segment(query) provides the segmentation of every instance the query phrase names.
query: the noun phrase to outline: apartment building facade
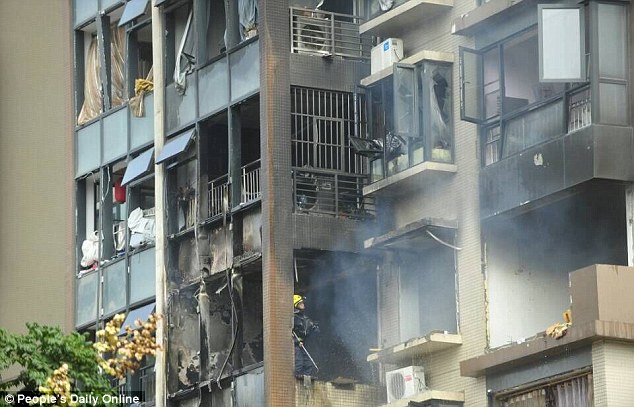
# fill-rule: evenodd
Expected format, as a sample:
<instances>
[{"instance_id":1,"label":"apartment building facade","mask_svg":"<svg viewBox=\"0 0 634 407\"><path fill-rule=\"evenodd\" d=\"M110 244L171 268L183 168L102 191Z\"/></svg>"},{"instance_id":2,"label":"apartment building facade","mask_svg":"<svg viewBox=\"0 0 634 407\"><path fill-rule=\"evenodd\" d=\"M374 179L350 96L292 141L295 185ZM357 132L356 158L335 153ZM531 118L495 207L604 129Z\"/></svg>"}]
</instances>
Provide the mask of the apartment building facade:
<instances>
[{"instance_id":1,"label":"apartment building facade","mask_svg":"<svg viewBox=\"0 0 634 407\"><path fill-rule=\"evenodd\" d=\"M75 155L76 259L75 328L93 333L117 313L126 311L130 322L155 310L164 316L158 336L166 351L116 386L146 392L146 402L158 405L265 405L560 406L621 405L633 391L627 363L633 356L628 291L630 276L632 138L629 78L629 2L543 5L531 0L490 2L402 0L353 1L77 0L72 2L75 64ZM320 323L321 333L306 342L319 368L314 380L297 380L293 375L292 294L305 295L309 315ZM541 333L572 307L572 323L562 339L546 338Z\"/></svg>"}]
</instances>

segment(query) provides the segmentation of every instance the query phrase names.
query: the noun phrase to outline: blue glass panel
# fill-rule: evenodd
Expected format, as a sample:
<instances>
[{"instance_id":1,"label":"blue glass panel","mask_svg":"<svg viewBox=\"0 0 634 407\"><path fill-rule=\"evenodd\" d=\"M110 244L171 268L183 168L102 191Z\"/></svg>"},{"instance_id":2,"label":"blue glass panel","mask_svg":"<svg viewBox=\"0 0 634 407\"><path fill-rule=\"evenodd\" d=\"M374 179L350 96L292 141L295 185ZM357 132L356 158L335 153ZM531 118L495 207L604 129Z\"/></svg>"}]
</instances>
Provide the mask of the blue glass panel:
<instances>
[{"instance_id":1,"label":"blue glass panel","mask_svg":"<svg viewBox=\"0 0 634 407\"><path fill-rule=\"evenodd\" d=\"M200 115L204 116L225 107L229 101L228 73L227 66L227 59L226 57L198 71L200 84L199 89L199 105Z\"/></svg>"},{"instance_id":2,"label":"blue glass panel","mask_svg":"<svg viewBox=\"0 0 634 407\"><path fill-rule=\"evenodd\" d=\"M186 77L187 83L186 91L184 95L179 95L176 91L174 83L167 86L165 94L166 100L167 129L168 133L189 123L193 122L196 116L196 78L194 74L191 74Z\"/></svg>"},{"instance_id":3,"label":"blue glass panel","mask_svg":"<svg viewBox=\"0 0 634 407\"><path fill-rule=\"evenodd\" d=\"M76 327L97 320L97 308L98 272L93 272L84 275L78 279L76 284L77 288L75 317L76 319Z\"/></svg>"},{"instance_id":4,"label":"blue glass panel","mask_svg":"<svg viewBox=\"0 0 634 407\"><path fill-rule=\"evenodd\" d=\"M128 109L127 106L119 110L103 119L103 132L104 136L103 143L103 162L105 163L110 161L125 154L127 150L127 135L128 131L127 124Z\"/></svg>"},{"instance_id":5,"label":"blue glass panel","mask_svg":"<svg viewBox=\"0 0 634 407\"><path fill-rule=\"evenodd\" d=\"M195 128L189 130L182 134L178 136L173 138L166 143L158 156L155 161L157 165L158 164L171 158L185 151L189 145L192 139L195 132Z\"/></svg>"},{"instance_id":6,"label":"blue glass panel","mask_svg":"<svg viewBox=\"0 0 634 407\"><path fill-rule=\"evenodd\" d=\"M144 152L129 162L121 184L122 186L149 173L151 169L154 148L150 148L150 149Z\"/></svg>"},{"instance_id":7,"label":"blue glass panel","mask_svg":"<svg viewBox=\"0 0 634 407\"><path fill-rule=\"evenodd\" d=\"M126 268L125 261L120 260L104 268L103 274L104 276L103 295L103 306L104 314L109 314L115 311L125 308L126 304Z\"/></svg>"},{"instance_id":8,"label":"blue glass panel","mask_svg":"<svg viewBox=\"0 0 634 407\"><path fill-rule=\"evenodd\" d=\"M130 303L134 303L146 299L154 297L155 293L155 248L150 248L134 255L130 259Z\"/></svg>"},{"instance_id":9,"label":"blue glass panel","mask_svg":"<svg viewBox=\"0 0 634 407\"><path fill-rule=\"evenodd\" d=\"M96 16L98 8L97 0L74 0L74 24L76 25L91 18Z\"/></svg>"},{"instance_id":10,"label":"blue glass panel","mask_svg":"<svg viewBox=\"0 0 634 407\"><path fill-rule=\"evenodd\" d=\"M136 309L130 310L121 326L121 331L120 329L119 335L125 334L125 327L129 326L134 329L136 329L135 321L137 320L146 321L150 315L155 309L155 303L151 303Z\"/></svg>"},{"instance_id":11,"label":"blue glass panel","mask_svg":"<svg viewBox=\"0 0 634 407\"><path fill-rule=\"evenodd\" d=\"M153 126L154 109L153 102L154 104L153 92L144 96L144 116L140 117L134 116L130 110L131 135L130 139L131 145L131 149L135 149L154 140Z\"/></svg>"},{"instance_id":12,"label":"blue glass panel","mask_svg":"<svg viewBox=\"0 0 634 407\"><path fill-rule=\"evenodd\" d=\"M101 149L100 136L100 122L96 121L78 131L76 136L77 138L77 166L76 175L81 175L97 168L100 166Z\"/></svg>"},{"instance_id":13,"label":"blue glass panel","mask_svg":"<svg viewBox=\"0 0 634 407\"><path fill-rule=\"evenodd\" d=\"M245 96L258 90L260 86L260 73L259 50L259 40L244 47L229 55L230 60L231 76L231 101L235 102L241 99Z\"/></svg>"},{"instance_id":14,"label":"blue glass panel","mask_svg":"<svg viewBox=\"0 0 634 407\"><path fill-rule=\"evenodd\" d=\"M126 3L122 16L119 22L119 26L122 26L136 18L142 16L147 8L148 2L150 0L131 0Z\"/></svg>"}]
</instances>

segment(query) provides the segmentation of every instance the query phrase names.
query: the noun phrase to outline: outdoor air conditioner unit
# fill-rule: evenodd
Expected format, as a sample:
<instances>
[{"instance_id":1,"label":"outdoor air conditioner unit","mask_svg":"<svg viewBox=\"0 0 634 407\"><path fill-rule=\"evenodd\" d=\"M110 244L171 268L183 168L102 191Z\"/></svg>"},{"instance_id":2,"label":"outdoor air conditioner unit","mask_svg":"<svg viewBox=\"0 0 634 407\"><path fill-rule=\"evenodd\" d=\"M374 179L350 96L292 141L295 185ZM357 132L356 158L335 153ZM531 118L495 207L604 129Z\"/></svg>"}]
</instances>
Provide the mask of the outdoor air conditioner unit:
<instances>
[{"instance_id":1,"label":"outdoor air conditioner unit","mask_svg":"<svg viewBox=\"0 0 634 407\"><path fill-rule=\"evenodd\" d=\"M409 366L407 367L391 371L386 373L387 398L388 404L395 401L411 397L425 390L426 389L423 366Z\"/></svg>"},{"instance_id":2,"label":"outdoor air conditioner unit","mask_svg":"<svg viewBox=\"0 0 634 407\"><path fill-rule=\"evenodd\" d=\"M403 59L403 40L396 38L389 38L371 49L371 74L373 74L390 67L395 63Z\"/></svg>"}]
</instances>

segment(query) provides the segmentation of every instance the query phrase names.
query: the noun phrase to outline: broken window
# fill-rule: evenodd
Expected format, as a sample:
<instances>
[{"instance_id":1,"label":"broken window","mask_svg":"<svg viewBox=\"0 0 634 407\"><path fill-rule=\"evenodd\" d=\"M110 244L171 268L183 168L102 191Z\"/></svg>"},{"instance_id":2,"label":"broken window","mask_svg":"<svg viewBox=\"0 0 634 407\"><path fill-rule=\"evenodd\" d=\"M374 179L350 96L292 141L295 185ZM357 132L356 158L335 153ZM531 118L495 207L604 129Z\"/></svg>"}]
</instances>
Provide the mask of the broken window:
<instances>
[{"instance_id":1,"label":"broken window","mask_svg":"<svg viewBox=\"0 0 634 407\"><path fill-rule=\"evenodd\" d=\"M153 176L143 179L129 186L129 201L127 206L129 211L127 221L127 226L130 232L130 237L129 246L131 250L141 249L147 246L152 246L155 241L155 198L154 194L155 188L155 182Z\"/></svg>"},{"instance_id":2,"label":"broken window","mask_svg":"<svg viewBox=\"0 0 634 407\"><path fill-rule=\"evenodd\" d=\"M178 94L184 95L187 85L187 75L192 72L196 64L196 37L194 27L194 21L193 8L191 3L188 3L166 13L166 81L168 84L174 82Z\"/></svg>"},{"instance_id":3,"label":"broken window","mask_svg":"<svg viewBox=\"0 0 634 407\"><path fill-rule=\"evenodd\" d=\"M373 383L375 372L368 368L367 357L368 349L377 347L377 311L376 266L374 259L343 252L315 251L302 250L295 252L295 293L305 296L306 315L319 326L319 332L311 333L305 341L306 348L314 359L319 368L316 376L318 380L338 382L344 384L359 383Z\"/></svg>"},{"instance_id":4,"label":"broken window","mask_svg":"<svg viewBox=\"0 0 634 407\"><path fill-rule=\"evenodd\" d=\"M569 273L592 264L606 264L623 265L627 264L624 192L620 186L595 186L592 192L582 189L576 191L565 199L504 220L485 223L483 229L485 248L490 347L497 347L529 338L561 319L564 311L570 307Z\"/></svg>"},{"instance_id":5,"label":"broken window","mask_svg":"<svg viewBox=\"0 0 634 407\"><path fill-rule=\"evenodd\" d=\"M202 208L207 208L205 218L213 218L227 212L230 207L229 194L228 172L229 166L229 152L228 113L224 111L200 123L200 165L201 185L206 186L206 193L201 196Z\"/></svg>"},{"instance_id":6,"label":"broken window","mask_svg":"<svg viewBox=\"0 0 634 407\"><path fill-rule=\"evenodd\" d=\"M376 148L370 162L372 181L377 181L387 175L393 175L424 161L453 162L453 128L452 69L451 65L432 61L424 61L416 65L395 64L392 78L384 79L371 86L368 106L370 117L370 133L367 139L372 141ZM361 155L365 152L356 151Z\"/></svg>"},{"instance_id":7,"label":"broken window","mask_svg":"<svg viewBox=\"0 0 634 407\"><path fill-rule=\"evenodd\" d=\"M128 56L128 72L130 76L128 80L128 84L130 100L130 106L135 116L140 117L144 115L143 98L145 93L153 90L153 72L152 39L151 24L143 24L133 29L129 34Z\"/></svg>"},{"instance_id":8,"label":"broken window","mask_svg":"<svg viewBox=\"0 0 634 407\"><path fill-rule=\"evenodd\" d=\"M199 199L197 194L198 188L197 184L198 162L195 158L196 154L194 139L195 129L190 129L168 141L157 158L157 163L170 160L174 162L168 170L168 211L168 233L173 234L189 230L200 221L197 206Z\"/></svg>"},{"instance_id":9,"label":"broken window","mask_svg":"<svg viewBox=\"0 0 634 407\"><path fill-rule=\"evenodd\" d=\"M240 133L240 155L239 159L240 165L240 200L239 204L246 204L251 203L261 198L260 171L260 127L259 112L260 108L259 95L247 100L234 108L234 115L239 117Z\"/></svg>"},{"instance_id":10,"label":"broken window","mask_svg":"<svg viewBox=\"0 0 634 407\"><path fill-rule=\"evenodd\" d=\"M205 36L206 46L207 60L212 59L226 53L225 35L226 27L225 3L221 0L212 0L206 3L207 11L207 15L204 21L205 25L206 38ZM240 1L240 6L241 6L244 1Z\"/></svg>"},{"instance_id":11,"label":"broken window","mask_svg":"<svg viewBox=\"0 0 634 407\"><path fill-rule=\"evenodd\" d=\"M89 24L82 30L76 31L76 60L79 66L84 68L79 72L77 85L81 92L81 106L79 110L77 124L82 125L98 116L106 110L123 104L127 99L125 88L125 60L126 38L125 28L118 27L116 22L123 11L121 7L104 16L99 16L95 23ZM107 92L101 92L107 88Z\"/></svg>"},{"instance_id":12,"label":"broken window","mask_svg":"<svg viewBox=\"0 0 634 407\"><path fill-rule=\"evenodd\" d=\"M428 250L418 253L399 252L396 261L399 271L399 300L400 342L427 335L435 331L443 331L451 333L457 333L457 299L455 290L456 282L456 274L454 254L453 249L442 246L435 246ZM434 234L441 234L438 230ZM452 240L446 238L442 240Z\"/></svg>"}]
</instances>

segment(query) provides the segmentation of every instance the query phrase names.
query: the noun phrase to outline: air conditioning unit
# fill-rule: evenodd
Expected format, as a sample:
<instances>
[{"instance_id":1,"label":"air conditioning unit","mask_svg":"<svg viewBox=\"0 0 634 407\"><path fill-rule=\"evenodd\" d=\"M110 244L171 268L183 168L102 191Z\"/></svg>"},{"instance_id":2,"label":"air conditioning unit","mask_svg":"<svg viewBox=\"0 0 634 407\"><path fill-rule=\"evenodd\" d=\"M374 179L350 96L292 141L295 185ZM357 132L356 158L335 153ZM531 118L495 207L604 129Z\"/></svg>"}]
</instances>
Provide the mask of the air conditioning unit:
<instances>
[{"instance_id":1,"label":"air conditioning unit","mask_svg":"<svg viewBox=\"0 0 634 407\"><path fill-rule=\"evenodd\" d=\"M403 59L403 40L396 38L388 38L380 44L372 48L371 53L371 74L373 74L391 66L395 63Z\"/></svg>"},{"instance_id":2,"label":"air conditioning unit","mask_svg":"<svg viewBox=\"0 0 634 407\"><path fill-rule=\"evenodd\" d=\"M387 398L388 404L395 401L411 397L425 390L426 389L423 366L409 366L407 367L391 371L386 373Z\"/></svg>"}]
</instances>

